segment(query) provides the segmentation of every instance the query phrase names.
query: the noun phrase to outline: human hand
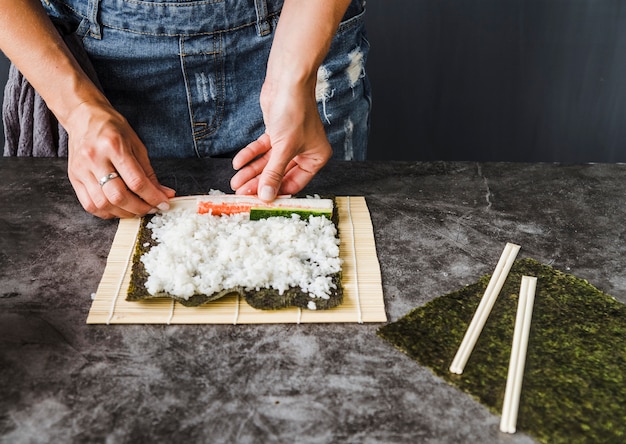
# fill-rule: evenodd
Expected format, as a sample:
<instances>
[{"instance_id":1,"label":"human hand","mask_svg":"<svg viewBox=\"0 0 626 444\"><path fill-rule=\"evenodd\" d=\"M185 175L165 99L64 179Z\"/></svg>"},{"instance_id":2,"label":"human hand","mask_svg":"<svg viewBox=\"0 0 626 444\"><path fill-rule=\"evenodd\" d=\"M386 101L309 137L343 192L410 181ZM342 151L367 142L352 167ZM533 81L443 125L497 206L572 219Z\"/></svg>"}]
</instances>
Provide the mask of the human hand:
<instances>
[{"instance_id":1,"label":"human hand","mask_svg":"<svg viewBox=\"0 0 626 444\"><path fill-rule=\"evenodd\" d=\"M257 194L262 201L273 201L278 194L294 194L302 190L331 157L332 150L325 133L318 111L313 88L305 84L292 87L278 86L266 80L261 93L261 106L266 127L266 132L239 152L233 159L233 167L238 171L231 180L231 187L239 194Z\"/></svg>"},{"instance_id":2,"label":"human hand","mask_svg":"<svg viewBox=\"0 0 626 444\"><path fill-rule=\"evenodd\" d=\"M169 208L168 200L175 195L175 191L167 187L160 185L150 164L146 148L124 118L107 103L82 103L71 115L66 126L69 135L68 150L68 175L78 198L85 210L101 218L126 217L134 217ZM102 183L100 179L114 172L119 176Z\"/></svg>"}]
</instances>

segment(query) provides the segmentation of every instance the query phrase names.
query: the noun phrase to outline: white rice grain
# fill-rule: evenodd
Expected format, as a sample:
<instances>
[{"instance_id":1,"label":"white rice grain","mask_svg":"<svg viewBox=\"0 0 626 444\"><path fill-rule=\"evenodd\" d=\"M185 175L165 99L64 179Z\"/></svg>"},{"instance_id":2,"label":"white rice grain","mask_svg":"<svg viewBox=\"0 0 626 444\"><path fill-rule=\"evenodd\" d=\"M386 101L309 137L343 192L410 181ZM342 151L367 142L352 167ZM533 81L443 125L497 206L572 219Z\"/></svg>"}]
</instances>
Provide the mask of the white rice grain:
<instances>
[{"instance_id":1,"label":"white rice grain","mask_svg":"<svg viewBox=\"0 0 626 444\"><path fill-rule=\"evenodd\" d=\"M209 295L229 288L242 287L247 290L269 288L277 290L280 294L292 287L299 287L313 297L327 298L334 287L331 276L342 269L336 228L332 222L323 216L313 217L303 220L295 214L291 218L275 217L251 222L247 214L217 217L209 214L198 214L192 210L181 208L154 216L149 225L158 244L145 253L141 259L149 276L146 283L147 291L153 295L163 292L187 299L196 293Z\"/></svg>"}]
</instances>

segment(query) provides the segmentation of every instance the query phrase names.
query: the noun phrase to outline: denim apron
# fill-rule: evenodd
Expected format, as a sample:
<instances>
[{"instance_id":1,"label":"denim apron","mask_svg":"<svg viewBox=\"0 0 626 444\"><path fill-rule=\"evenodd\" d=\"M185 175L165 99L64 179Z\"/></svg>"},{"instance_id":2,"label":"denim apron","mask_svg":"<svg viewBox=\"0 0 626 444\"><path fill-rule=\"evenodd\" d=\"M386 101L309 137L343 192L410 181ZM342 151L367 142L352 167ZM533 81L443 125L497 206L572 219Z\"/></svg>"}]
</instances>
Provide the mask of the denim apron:
<instances>
[{"instance_id":1,"label":"denim apron","mask_svg":"<svg viewBox=\"0 0 626 444\"><path fill-rule=\"evenodd\" d=\"M80 37L96 71L104 92L116 109L126 117L146 146L151 157L201 157L230 155L260 136L265 131L258 97L265 77L267 61L283 0L41 0L49 15L63 32L74 33ZM365 160L371 101L365 66L369 47L364 28L364 0L353 0L332 43L330 51L319 70L316 92L320 114L336 159Z\"/></svg>"}]
</instances>

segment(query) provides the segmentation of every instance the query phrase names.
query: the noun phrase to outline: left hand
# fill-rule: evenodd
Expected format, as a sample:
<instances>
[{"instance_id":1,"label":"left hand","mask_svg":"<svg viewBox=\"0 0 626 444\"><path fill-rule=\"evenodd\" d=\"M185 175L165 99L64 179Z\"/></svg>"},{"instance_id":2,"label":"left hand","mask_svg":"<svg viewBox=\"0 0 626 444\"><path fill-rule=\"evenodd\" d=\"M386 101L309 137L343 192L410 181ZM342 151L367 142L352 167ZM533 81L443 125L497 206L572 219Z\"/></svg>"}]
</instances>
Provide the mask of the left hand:
<instances>
[{"instance_id":1,"label":"left hand","mask_svg":"<svg viewBox=\"0 0 626 444\"><path fill-rule=\"evenodd\" d=\"M257 194L262 201L273 201L278 194L294 194L302 190L331 157L332 150L325 133L317 107L314 88L315 82L305 82L288 87L267 80L263 86L260 100L267 132L241 150L233 159L233 167L238 171L231 180L231 187L239 194Z\"/></svg>"}]
</instances>

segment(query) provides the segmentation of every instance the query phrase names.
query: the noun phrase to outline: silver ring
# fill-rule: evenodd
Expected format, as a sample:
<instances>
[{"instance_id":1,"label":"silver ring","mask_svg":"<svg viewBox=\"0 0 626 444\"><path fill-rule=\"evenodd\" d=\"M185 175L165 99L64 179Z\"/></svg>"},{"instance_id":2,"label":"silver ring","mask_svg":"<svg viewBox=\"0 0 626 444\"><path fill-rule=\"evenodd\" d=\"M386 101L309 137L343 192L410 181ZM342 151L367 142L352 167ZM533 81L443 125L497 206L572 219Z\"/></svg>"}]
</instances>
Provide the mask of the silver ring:
<instances>
[{"instance_id":1,"label":"silver ring","mask_svg":"<svg viewBox=\"0 0 626 444\"><path fill-rule=\"evenodd\" d=\"M101 187L105 184L111 180L115 179L120 177L118 173L116 172L112 172L108 174L99 179L99 184Z\"/></svg>"}]
</instances>

